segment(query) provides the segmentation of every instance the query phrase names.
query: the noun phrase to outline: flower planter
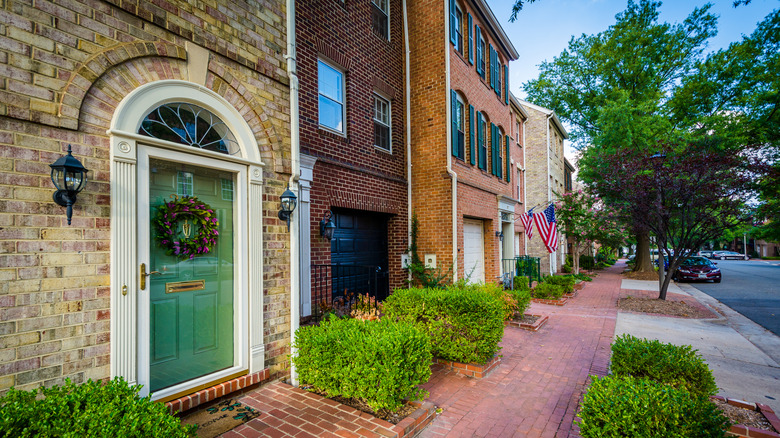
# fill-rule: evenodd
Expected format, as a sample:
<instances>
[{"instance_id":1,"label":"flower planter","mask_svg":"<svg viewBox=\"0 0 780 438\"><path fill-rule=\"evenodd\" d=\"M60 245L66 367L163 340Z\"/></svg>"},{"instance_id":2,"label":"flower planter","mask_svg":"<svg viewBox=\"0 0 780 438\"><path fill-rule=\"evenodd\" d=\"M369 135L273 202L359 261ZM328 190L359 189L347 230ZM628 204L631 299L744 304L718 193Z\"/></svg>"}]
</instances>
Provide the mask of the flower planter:
<instances>
[{"instance_id":1,"label":"flower planter","mask_svg":"<svg viewBox=\"0 0 780 438\"><path fill-rule=\"evenodd\" d=\"M563 297L557 300L553 299L540 299L534 298L530 301L542 304L561 306L565 305L569 298Z\"/></svg>"},{"instance_id":2,"label":"flower planter","mask_svg":"<svg viewBox=\"0 0 780 438\"><path fill-rule=\"evenodd\" d=\"M434 358L433 363L443 365L445 369L449 369L457 374L459 374L476 379L481 379L487 377L491 372L497 368L500 363L501 359L499 355L495 355L491 360L483 364L467 364L438 358Z\"/></svg>"},{"instance_id":3,"label":"flower planter","mask_svg":"<svg viewBox=\"0 0 780 438\"><path fill-rule=\"evenodd\" d=\"M780 419L769 406L759 403L750 403L743 401L734 399L730 399L720 396L714 396L713 399L717 399L725 402L731 405L746 409L760 412L775 429L780 431ZM732 425L730 429L726 432L726 436L753 438L780 438L780 434L773 432L743 425Z\"/></svg>"},{"instance_id":4,"label":"flower planter","mask_svg":"<svg viewBox=\"0 0 780 438\"><path fill-rule=\"evenodd\" d=\"M524 330L533 331L537 331L549 320L549 316L545 315L525 314L531 316L536 316L537 318L535 322L531 323L527 323L516 320L505 321L505 326L517 327Z\"/></svg>"}]
</instances>

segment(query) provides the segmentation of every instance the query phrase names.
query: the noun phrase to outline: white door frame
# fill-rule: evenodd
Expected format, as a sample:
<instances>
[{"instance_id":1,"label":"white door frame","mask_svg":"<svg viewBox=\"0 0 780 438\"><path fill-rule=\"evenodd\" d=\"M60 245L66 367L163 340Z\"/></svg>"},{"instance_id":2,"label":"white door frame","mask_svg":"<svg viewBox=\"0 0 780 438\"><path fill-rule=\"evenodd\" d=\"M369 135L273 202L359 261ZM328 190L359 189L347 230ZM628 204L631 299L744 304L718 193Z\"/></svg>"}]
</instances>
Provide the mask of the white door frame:
<instances>
[{"instance_id":1,"label":"white door frame","mask_svg":"<svg viewBox=\"0 0 780 438\"><path fill-rule=\"evenodd\" d=\"M241 345L236 348L244 356L233 365L245 368L250 374L264 369L263 312L263 240L262 229L263 167L254 133L238 111L218 94L198 84L177 80L165 80L146 84L129 93L116 108L109 131L111 160L111 356L110 365L111 378L121 376L131 384L148 383L148 376L140 369L142 344L149 345L140 337L140 319L143 313L139 306L144 299L139 290L139 270L144 255L138 250L146 244L138 241L139 216L138 193L144 193L139 177L139 153L147 148L138 143L155 147L152 155L180 159L186 155L187 162L197 165L218 162L218 167L230 166L234 169L242 168L244 191L241 202L244 206L241 220L246 229L242 244L247 246L241 264L243 288L240 293L243 306ZM234 135L239 146L239 153L227 155L157 139L138 134L138 130L145 116L160 105L172 102L191 103L207 109L222 119ZM152 398L161 398L164 391L158 391ZM148 395L148 389L143 388L141 394Z\"/></svg>"}]
</instances>

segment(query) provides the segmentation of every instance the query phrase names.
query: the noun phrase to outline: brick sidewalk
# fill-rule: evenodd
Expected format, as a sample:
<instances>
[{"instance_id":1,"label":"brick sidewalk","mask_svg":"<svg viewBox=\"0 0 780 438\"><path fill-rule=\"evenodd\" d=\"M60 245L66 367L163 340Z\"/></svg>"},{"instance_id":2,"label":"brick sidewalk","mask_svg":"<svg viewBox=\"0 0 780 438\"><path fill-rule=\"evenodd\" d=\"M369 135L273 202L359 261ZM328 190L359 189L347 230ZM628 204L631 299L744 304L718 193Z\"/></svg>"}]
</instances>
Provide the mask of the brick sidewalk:
<instances>
[{"instance_id":1,"label":"brick sidewalk","mask_svg":"<svg viewBox=\"0 0 780 438\"><path fill-rule=\"evenodd\" d=\"M437 369L424 387L431 393L427 400L442 409L442 413L421 433L420 437L463 436L496 437L557 437L578 436L573 422L578 404L591 374L605 375L615 326L617 311L616 302L620 292L621 268L614 267L604 271L563 307L532 303L529 313L549 315L550 319L537 333L506 326L501 346L503 357L499 367L485 379L476 380ZM400 435L397 427L351 408L281 383L272 383L244 395L240 400L262 412L259 417L223 435L227 438L252 437L373 437L380 438Z\"/></svg>"},{"instance_id":2,"label":"brick sidewalk","mask_svg":"<svg viewBox=\"0 0 780 438\"><path fill-rule=\"evenodd\" d=\"M428 438L445 436L512 437L560 437L577 436L577 428L573 424L578 404L585 389L590 374L605 375L614 333L617 311L616 302L620 292L621 267L611 267L599 275L563 307L532 303L529 313L551 315L549 320L537 333L507 327L501 344L503 357L500 367L484 380L477 381L452 374L435 373L425 386L430 392L428 400L444 410L420 436Z\"/></svg>"}]
</instances>

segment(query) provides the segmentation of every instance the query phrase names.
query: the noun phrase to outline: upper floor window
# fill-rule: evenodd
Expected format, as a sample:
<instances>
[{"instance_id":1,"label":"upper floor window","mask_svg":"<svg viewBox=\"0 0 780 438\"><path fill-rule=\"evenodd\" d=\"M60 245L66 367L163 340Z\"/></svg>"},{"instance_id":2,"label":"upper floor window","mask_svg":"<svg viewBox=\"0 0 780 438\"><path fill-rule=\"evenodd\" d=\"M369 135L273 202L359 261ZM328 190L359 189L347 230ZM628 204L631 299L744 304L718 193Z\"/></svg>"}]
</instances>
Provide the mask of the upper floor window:
<instances>
[{"instance_id":1,"label":"upper floor window","mask_svg":"<svg viewBox=\"0 0 780 438\"><path fill-rule=\"evenodd\" d=\"M455 48L459 53L463 54L463 34L462 30L463 24L463 16L462 12L460 8L456 6L455 13Z\"/></svg>"},{"instance_id":2,"label":"upper floor window","mask_svg":"<svg viewBox=\"0 0 780 438\"><path fill-rule=\"evenodd\" d=\"M518 147L522 147L522 141L521 137L522 137L521 125L519 121L516 121L515 126L515 134L516 140Z\"/></svg>"},{"instance_id":3,"label":"upper floor window","mask_svg":"<svg viewBox=\"0 0 780 438\"><path fill-rule=\"evenodd\" d=\"M465 106L463 101L459 95L453 90L451 93L452 105L452 155L462 160L465 160L465 125L466 121L465 114Z\"/></svg>"},{"instance_id":4,"label":"upper floor window","mask_svg":"<svg viewBox=\"0 0 780 438\"><path fill-rule=\"evenodd\" d=\"M378 95L374 94L374 145L377 147L387 151L391 151L390 111L390 102Z\"/></svg>"},{"instance_id":5,"label":"upper floor window","mask_svg":"<svg viewBox=\"0 0 780 438\"><path fill-rule=\"evenodd\" d=\"M389 0L371 0L372 12L372 28L379 36L389 40Z\"/></svg>"},{"instance_id":6,"label":"upper floor window","mask_svg":"<svg viewBox=\"0 0 780 438\"><path fill-rule=\"evenodd\" d=\"M184 145L226 154L235 154L239 152L239 146L233 134L224 122L210 111L193 104L176 102L164 104L156 108L146 115L138 131L139 134Z\"/></svg>"},{"instance_id":7,"label":"upper floor window","mask_svg":"<svg viewBox=\"0 0 780 438\"><path fill-rule=\"evenodd\" d=\"M345 116L344 87L345 83L344 78L344 73L322 60L318 60L318 91L319 95L318 99L319 121L319 126L344 134L345 128L344 122Z\"/></svg>"}]
</instances>

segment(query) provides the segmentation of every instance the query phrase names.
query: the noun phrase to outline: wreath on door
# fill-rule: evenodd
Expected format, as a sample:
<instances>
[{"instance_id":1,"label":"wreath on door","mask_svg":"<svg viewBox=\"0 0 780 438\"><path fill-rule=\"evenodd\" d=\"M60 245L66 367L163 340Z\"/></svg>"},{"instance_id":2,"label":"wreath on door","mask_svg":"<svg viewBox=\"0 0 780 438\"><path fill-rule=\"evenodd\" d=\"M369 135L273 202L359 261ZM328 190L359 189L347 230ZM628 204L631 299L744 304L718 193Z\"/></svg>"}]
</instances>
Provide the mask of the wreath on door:
<instances>
[{"instance_id":1,"label":"wreath on door","mask_svg":"<svg viewBox=\"0 0 780 438\"><path fill-rule=\"evenodd\" d=\"M174 201L166 202L157 207L157 213L152 221L156 231L155 238L160 246L165 249L166 254L175 256L180 259L185 260L210 252L217 241L219 233L217 229L219 225L215 212L209 205L201 201L197 197L171 195ZM178 224L183 221L180 233ZM193 234L192 229L197 226L197 231Z\"/></svg>"}]
</instances>

